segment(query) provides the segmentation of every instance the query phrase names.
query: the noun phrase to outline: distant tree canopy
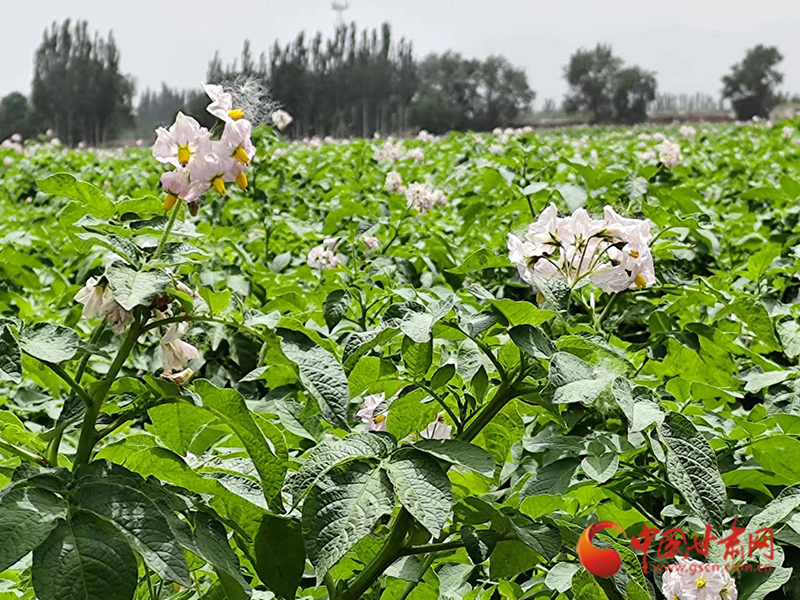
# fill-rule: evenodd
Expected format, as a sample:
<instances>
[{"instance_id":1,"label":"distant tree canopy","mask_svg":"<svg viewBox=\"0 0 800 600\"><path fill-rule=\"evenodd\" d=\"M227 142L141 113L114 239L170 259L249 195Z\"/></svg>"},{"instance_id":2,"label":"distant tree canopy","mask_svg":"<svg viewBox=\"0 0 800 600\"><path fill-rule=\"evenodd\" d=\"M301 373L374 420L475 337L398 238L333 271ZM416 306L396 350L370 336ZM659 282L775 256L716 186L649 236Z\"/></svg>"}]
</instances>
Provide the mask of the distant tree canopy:
<instances>
[{"instance_id":1,"label":"distant tree canopy","mask_svg":"<svg viewBox=\"0 0 800 600\"><path fill-rule=\"evenodd\" d=\"M100 144L112 139L121 128L132 124L132 100L134 88L133 80L119 71L119 54L112 33L106 39L96 34L90 35L87 22L79 21L73 25L68 18L60 25L54 23L45 33L36 54L32 94L33 107L43 128L52 128L65 143L72 145L82 141L92 144Z\"/></svg>"},{"instance_id":2,"label":"distant tree canopy","mask_svg":"<svg viewBox=\"0 0 800 600\"><path fill-rule=\"evenodd\" d=\"M623 68L624 64L621 58L614 55L611 46L599 44L592 50L580 49L573 55L565 69L565 76L570 88L564 103L566 113L589 112L591 122L596 123L604 122L635 123L647 120L647 105L655 99L657 86L655 75L638 67Z\"/></svg>"},{"instance_id":3,"label":"distant tree canopy","mask_svg":"<svg viewBox=\"0 0 800 600\"><path fill-rule=\"evenodd\" d=\"M152 135L154 130L159 127L173 122L178 112L182 111L197 115L202 119L206 114L205 107L202 103L205 96L203 90L174 90L168 87L166 83L162 83L161 91L153 91L146 89L141 96L136 114L136 131L138 135L145 137ZM209 121L213 124L213 117L209 116ZM199 111L190 109L200 107ZM208 121L204 124L209 125Z\"/></svg>"},{"instance_id":4,"label":"distant tree canopy","mask_svg":"<svg viewBox=\"0 0 800 600\"><path fill-rule=\"evenodd\" d=\"M415 62L411 44L403 39L395 41L389 25L385 24L378 30L358 31L354 24L337 28L332 39L324 40L320 32L308 42L303 32L285 48L275 43L268 59L263 53L257 61L253 59L249 42L245 43L240 61L224 67L217 54L210 62L207 80L216 83L230 81L241 76L255 77L264 81L275 100L296 119L290 131L294 136L321 135L357 135L368 137L376 133L385 134L403 132L413 127L420 127L437 132L453 129L484 129L513 124L520 113L528 108L534 96L521 69L516 69L502 56L492 56L483 61L466 59L455 53L429 56L420 63Z\"/></svg>"},{"instance_id":5,"label":"distant tree canopy","mask_svg":"<svg viewBox=\"0 0 800 600\"><path fill-rule=\"evenodd\" d=\"M448 52L441 55L430 54L418 66L418 88L412 102L412 121L418 126L435 133L440 133L450 130L485 130L515 124L520 114L529 109L535 95L529 86L524 71L513 67L506 58L496 55L483 60L465 59L459 54Z\"/></svg>"},{"instance_id":6,"label":"distant tree canopy","mask_svg":"<svg viewBox=\"0 0 800 600\"><path fill-rule=\"evenodd\" d=\"M733 66L730 73L722 78L723 86L723 97L730 99L738 119L743 120L749 120L754 116L767 117L770 111L778 101L777 87L783 80L783 74L775 68L784 59L777 47L758 45L748 50L743 60Z\"/></svg>"},{"instance_id":7,"label":"distant tree canopy","mask_svg":"<svg viewBox=\"0 0 800 600\"><path fill-rule=\"evenodd\" d=\"M24 138L28 138L41 131L38 127L28 100L24 95L18 92L12 92L0 100L0 140L6 139L12 135L19 134Z\"/></svg>"}]
</instances>

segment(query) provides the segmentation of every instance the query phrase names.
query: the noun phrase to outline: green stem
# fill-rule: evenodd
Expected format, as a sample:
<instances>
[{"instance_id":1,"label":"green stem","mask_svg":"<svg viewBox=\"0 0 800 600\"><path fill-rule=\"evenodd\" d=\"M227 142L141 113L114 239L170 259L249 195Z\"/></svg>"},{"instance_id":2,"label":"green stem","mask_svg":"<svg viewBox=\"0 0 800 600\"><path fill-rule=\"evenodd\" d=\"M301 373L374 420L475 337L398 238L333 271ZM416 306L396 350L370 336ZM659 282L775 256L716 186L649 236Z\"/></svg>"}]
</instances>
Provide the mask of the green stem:
<instances>
[{"instance_id":1,"label":"green stem","mask_svg":"<svg viewBox=\"0 0 800 600\"><path fill-rule=\"evenodd\" d=\"M353 583L341 596L340 600L360 600L373 583L398 557L411 522L410 514L402 507L396 518L390 526L390 532L385 544L378 554L359 575Z\"/></svg>"},{"instance_id":2,"label":"green stem","mask_svg":"<svg viewBox=\"0 0 800 600\"><path fill-rule=\"evenodd\" d=\"M405 600L414 590L432 564L435 559L435 554L432 553L424 559L417 581L409 581L406 587L398 600Z\"/></svg>"},{"instance_id":3,"label":"green stem","mask_svg":"<svg viewBox=\"0 0 800 600\"><path fill-rule=\"evenodd\" d=\"M37 464L44 464L42 458L38 456L4 442L0 441L0 449L12 454L16 455L28 461L33 462Z\"/></svg>"},{"instance_id":4,"label":"green stem","mask_svg":"<svg viewBox=\"0 0 800 600\"><path fill-rule=\"evenodd\" d=\"M329 600L334 600L336 596L336 583L332 576L329 572L324 575L324 583L328 592L328 596Z\"/></svg>"},{"instance_id":5,"label":"green stem","mask_svg":"<svg viewBox=\"0 0 800 600\"><path fill-rule=\"evenodd\" d=\"M40 361L69 385L73 392L83 400L87 407L91 405L92 400L88 393L78 384L76 380L59 365L45 361Z\"/></svg>"},{"instance_id":6,"label":"green stem","mask_svg":"<svg viewBox=\"0 0 800 600\"><path fill-rule=\"evenodd\" d=\"M95 425L103 403L117 375L133 349L142 331L143 319L137 315L116 355L105 377L102 381L91 399L91 403L87 408L85 413L73 466L75 468L89 462L97 437Z\"/></svg>"},{"instance_id":7,"label":"green stem","mask_svg":"<svg viewBox=\"0 0 800 600\"><path fill-rule=\"evenodd\" d=\"M168 238L177 218L177 216L180 210L182 201L177 198L170 219L153 256L153 259L158 259L162 253Z\"/></svg>"}]
</instances>

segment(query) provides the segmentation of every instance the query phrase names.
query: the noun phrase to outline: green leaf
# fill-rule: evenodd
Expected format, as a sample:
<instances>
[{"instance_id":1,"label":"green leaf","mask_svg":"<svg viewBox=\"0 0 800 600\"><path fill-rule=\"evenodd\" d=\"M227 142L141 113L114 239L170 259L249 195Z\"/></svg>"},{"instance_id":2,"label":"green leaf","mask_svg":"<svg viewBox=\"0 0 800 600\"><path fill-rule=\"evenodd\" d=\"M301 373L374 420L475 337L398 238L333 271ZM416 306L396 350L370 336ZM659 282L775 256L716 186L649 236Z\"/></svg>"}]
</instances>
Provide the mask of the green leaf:
<instances>
[{"instance_id":1,"label":"green leaf","mask_svg":"<svg viewBox=\"0 0 800 600\"><path fill-rule=\"evenodd\" d=\"M471 272L490 268L500 268L512 266L505 254L498 254L487 248L481 248L468 256L459 266L446 270L450 273L460 275L471 273Z\"/></svg>"},{"instance_id":2,"label":"green leaf","mask_svg":"<svg viewBox=\"0 0 800 600\"><path fill-rule=\"evenodd\" d=\"M762 303L754 298L744 297L740 297L731 304L731 311L740 319L745 322L748 327L757 337L758 341L764 344L771 350L781 351L781 346L775 335L775 331L772 322L766 309Z\"/></svg>"},{"instance_id":3,"label":"green leaf","mask_svg":"<svg viewBox=\"0 0 800 600\"><path fill-rule=\"evenodd\" d=\"M78 511L70 514L33 553L32 581L37 597L42 600L132 600L139 579L136 557L122 534L110 524L87 511Z\"/></svg>"},{"instance_id":4,"label":"green leaf","mask_svg":"<svg viewBox=\"0 0 800 600\"><path fill-rule=\"evenodd\" d=\"M770 437L756 441L750 447L754 457L762 467L785 478L790 485L800 483L800 440L784 435L771 435Z\"/></svg>"},{"instance_id":5,"label":"green leaf","mask_svg":"<svg viewBox=\"0 0 800 600\"><path fill-rule=\"evenodd\" d=\"M11 489L2 490L0 498L0 539L4 541L0 545L0 573L10 567L45 541L59 522L67 517L67 503L50 491L34 487L16 487Z\"/></svg>"},{"instance_id":6,"label":"green leaf","mask_svg":"<svg viewBox=\"0 0 800 600\"><path fill-rule=\"evenodd\" d=\"M150 408L148 412L155 433L166 446L181 456L185 456L191 452L196 455L201 455L217 440L225 434L225 428L215 425L216 417L209 411L185 402L175 402Z\"/></svg>"},{"instance_id":7,"label":"green leaf","mask_svg":"<svg viewBox=\"0 0 800 600\"><path fill-rule=\"evenodd\" d=\"M490 556L497 544L498 540L498 535L495 531L488 529L477 530L473 525L464 525L461 529L461 537L468 555L474 564L479 564L485 562Z\"/></svg>"},{"instance_id":8,"label":"green leaf","mask_svg":"<svg viewBox=\"0 0 800 600\"><path fill-rule=\"evenodd\" d=\"M344 463L360 459L385 458L394 448L395 444L389 436L369 433L353 433L341 439L324 442L313 448L297 473L290 481L289 488L294 504L298 504L307 491L317 484L328 471Z\"/></svg>"},{"instance_id":9,"label":"green leaf","mask_svg":"<svg viewBox=\"0 0 800 600\"><path fill-rule=\"evenodd\" d=\"M772 592L782 589L790 580L793 570L792 568L781 567L777 567L771 571L765 571L754 573L749 573L742 578L738 584L739 600L763 600Z\"/></svg>"},{"instance_id":10,"label":"green leaf","mask_svg":"<svg viewBox=\"0 0 800 600\"><path fill-rule=\"evenodd\" d=\"M432 329L434 322L434 317L431 313L408 311L400 322L399 326L401 331L409 338L416 343L421 344L427 343L431 339Z\"/></svg>"},{"instance_id":11,"label":"green leaf","mask_svg":"<svg viewBox=\"0 0 800 600\"><path fill-rule=\"evenodd\" d=\"M21 356L19 345L11 330L6 326L0 326L0 382L9 381L20 384L22 375Z\"/></svg>"},{"instance_id":12,"label":"green leaf","mask_svg":"<svg viewBox=\"0 0 800 600\"><path fill-rule=\"evenodd\" d=\"M55 196L70 198L77 201L91 214L97 217L104 218L112 217L115 213L114 203L94 185L77 179L69 173L56 173L44 179L37 180L37 185L42 192Z\"/></svg>"},{"instance_id":13,"label":"green leaf","mask_svg":"<svg viewBox=\"0 0 800 600\"><path fill-rule=\"evenodd\" d=\"M567 283L560 279L549 277L534 276L534 285L545 298L545 308L559 312L563 312L567 310L569 303L571 293L571 289Z\"/></svg>"},{"instance_id":14,"label":"green leaf","mask_svg":"<svg viewBox=\"0 0 800 600\"><path fill-rule=\"evenodd\" d=\"M576 403L590 404L609 388L612 379L607 373L597 372L587 363L576 356L565 352L558 352L552 356L549 368L549 384L553 392L553 402L557 404Z\"/></svg>"},{"instance_id":15,"label":"green leaf","mask_svg":"<svg viewBox=\"0 0 800 600\"><path fill-rule=\"evenodd\" d=\"M72 359L78 350L79 340L77 333L68 327L44 322L40 322L25 328L21 331L19 344L22 351L42 361L53 363L59 363Z\"/></svg>"},{"instance_id":16,"label":"green leaf","mask_svg":"<svg viewBox=\"0 0 800 600\"><path fill-rule=\"evenodd\" d=\"M785 354L791 358L797 357L800 353L800 325L794 320L786 320L779 322L776 328Z\"/></svg>"},{"instance_id":17,"label":"green leaf","mask_svg":"<svg viewBox=\"0 0 800 600\"><path fill-rule=\"evenodd\" d=\"M524 352L530 356L536 358L550 358L556 351L556 347L546 335L539 329L533 326L526 324L522 324L508 330L509 335L514 343Z\"/></svg>"},{"instance_id":18,"label":"green leaf","mask_svg":"<svg viewBox=\"0 0 800 600\"><path fill-rule=\"evenodd\" d=\"M281 349L286 357L297 365L301 382L304 387L317 401L324 418L333 424L348 430L347 418L350 398L347 380L343 367L335 357L302 333L284 329L277 331L282 338L280 343Z\"/></svg>"},{"instance_id":19,"label":"green leaf","mask_svg":"<svg viewBox=\"0 0 800 600\"><path fill-rule=\"evenodd\" d=\"M685 416L675 412L668 412L664 421L658 429L662 440L668 448L667 461L667 473L670 480L682 494L689 505L702 520L716 527L720 526L725 516L728 502L725 485L721 477L714 452L706 439Z\"/></svg>"},{"instance_id":20,"label":"green leaf","mask_svg":"<svg viewBox=\"0 0 800 600\"><path fill-rule=\"evenodd\" d=\"M640 176L629 176L626 180L624 184L625 193L629 196L630 200L636 202L642 199L647 193L649 185L648 180Z\"/></svg>"},{"instance_id":21,"label":"green leaf","mask_svg":"<svg viewBox=\"0 0 800 600\"><path fill-rule=\"evenodd\" d=\"M522 325L527 325L536 327L554 318L558 313L540 308L530 302L502 299L491 302L506 318L511 326Z\"/></svg>"},{"instance_id":22,"label":"green leaf","mask_svg":"<svg viewBox=\"0 0 800 600\"><path fill-rule=\"evenodd\" d=\"M456 372L456 367L452 364L448 364L441 367L435 371L431 378L430 387L433 389L437 389L442 387L452 380Z\"/></svg>"},{"instance_id":23,"label":"green leaf","mask_svg":"<svg viewBox=\"0 0 800 600\"><path fill-rule=\"evenodd\" d=\"M144 271L139 271L124 263L118 261L107 267L105 275L109 282L115 301L124 309L130 311L137 306L150 306L156 295L165 292L172 279L162 270Z\"/></svg>"},{"instance_id":24,"label":"green leaf","mask_svg":"<svg viewBox=\"0 0 800 600\"><path fill-rule=\"evenodd\" d=\"M379 468L374 468L363 462L353 462L334 469L318 482L310 491L303 506L302 516L303 530L307 554L316 571L317 583L321 582L325 574L363 538L369 534L380 517L391 513L394 507L394 498L391 485L383 470Z\"/></svg>"},{"instance_id":25,"label":"green leaf","mask_svg":"<svg viewBox=\"0 0 800 600\"><path fill-rule=\"evenodd\" d=\"M323 314L328 331L332 331L345 315L348 309L351 300L350 295L347 290L339 289L331 292L325 299L323 303Z\"/></svg>"},{"instance_id":26,"label":"green leaf","mask_svg":"<svg viewBox=\"0 0 800 600\"><path fill-rule=\"evenodd\" d=\"M229 307L232 294L231 290L224 290L220 292L215 291L208 287L204 286L199 289L199 293L208 306L211 313L215 315L224 313Z\"/></svg>"},{"instance_id":27,"label":"green leaf","mask_svg":"<svg viewBox=\"0 0 800 600\"><path fill-rule=\"evenodd\" d=\"M408 337L404 337L402 344L402 354L407 373L414 379L419 379L424 377L427 373L432 363L433 353L433 343L431 339L423 343L417 343Z\"/></svg>"},{"instance_id":28,"label":"green leaf","mask_svg":"<svg viewBox=\"0 0 800 600\"><path fill-rule=\"evenodd\" d=\"M434 537L438 537L450 514L452 502L452 493L450 481L436 460L427 454L408 449L402 449L393 454L386 466L389 478L400 501L413 517L417 519Z\"/></svg>"},{"instance_id":29,"label":"green leaf","mask_svg":"<svg viewBox=\"0 0 800 600\"><path fill-rule=\"evenodd\" d=\"M545 578L545 584L549 589L564 593L572 588L572 579L576 572L580 570L580 565L576 563L571 563L559 562L550 569Z\"/></svg>"},{"instance_id":30,"label":"green leaf","mask_svg":"<svg viewBox=\"0 0 800 600\"><path fill-rule=\"evenodd\" d=\"M563 198L571 213L584 206L588 197L587 193L584 189L577 185L569 183L555 185L555 188Z\"/></svg>"},{"instance_id":31,"label":"green leaf","mask_svg":"<svg viewBox=\"0 0 800 600\"><path fill-rule=\"evenodd\" d=\"M109 521L116 526L127 540L146 562L162 579L175 582L185 587L192 587L192 582L183 552L173 536L168 523L154 502L141 492L133 487L109 483L95 482L80 486L73 496L74 503Z\"/></svg>"},{"instance_id":32,"label":"green leaf","mask_svg":"<svg viewBox=\"0 0 800 600\"><path fill-rule=\"evenodd\" d=\"M513 530L518 540L534 551L545 559L549 561L555 558L562 550L562 544L561 535L558 529L536 523L526 516L516 512L508 516Z\"/></svg>"},{"instance_id":33,"label":"green leaf","mask_svg":"<svg viewBox=\"0 0 800 600\"><path fill-rule=\"evenodd\" d=\"M496 465L491 455L483 449L470 443L457 440L420 440L412 445L415 449L439 459L471 469L490 477L494 474Z\"/></svg>"},{"instance_id":34,"label":"green leaf","mask_svg":"<svg viewBox=\"0 0 800 600\"><path fill-rule=\"evenodd\" d=\"M195 537L196 549L205 561L227 574L245 592L249 593L249 586L242 576L238 559L230 546L225 529L216 519L204 512L198 512L195 518Z\"/></svg>"},{"instance_id":35,"label":"green leaf","mask_svg":"<svg viewBox=\"0 0 800 600\"><path fill-rule=\"evenodd\" d=\"M256 572L263 583L280 597L287 598L295 598L296 590L300 586L305 566L306 557L301 523L297 520L273 515L264 515L254 542L254 565Z\"/></svg>"},{"instance_id":36,"label":"green leaf","mask_svg":"<svg viewBox=\"0 0 800 600\"><path fill-rule=\"evenodd\" d=\"M235 390L218 388L206 380L197 380L194 384L194 390L202 399L203 407L230 427L240 440L254 464L259 475L263 491L268 504L278 510L283 510L280 496L288 466L288 457L285 453L285 444L281 443L283 453L274 445L270 445L248 409L241 394Z\"/></svg>"},{"instance_id":37,"label":"green leaf","mask_svg":"<svg viewBox=\"0 0 800 600\"><path fill-rule=\"evenodd\" d=\"M531 496L544 495L563 495L569 488L570 482L580 464L580 460L573 458L564 458L553 462L543 467L525 483L520 492L520 498L523 500Z\"/></svg>"}]
</instances>

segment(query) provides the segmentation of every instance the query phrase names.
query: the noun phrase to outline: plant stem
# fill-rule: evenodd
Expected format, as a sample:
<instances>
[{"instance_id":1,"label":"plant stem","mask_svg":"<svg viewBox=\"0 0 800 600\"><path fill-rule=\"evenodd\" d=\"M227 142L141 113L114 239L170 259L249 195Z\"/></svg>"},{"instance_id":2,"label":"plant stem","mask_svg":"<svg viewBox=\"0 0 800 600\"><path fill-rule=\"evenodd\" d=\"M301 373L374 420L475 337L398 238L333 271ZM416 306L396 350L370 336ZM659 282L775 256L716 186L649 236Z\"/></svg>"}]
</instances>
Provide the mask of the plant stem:
<instances>
[{"instance_id":1,"label":"plant stem","mask_svg":"<svg viewBox=\"0 0 800 600\"><path fill-rule=\"evenodd\" d=\"M78 384L76 380L59 365L45 361L40 361L69 385L73 392L83 400L87 407L91 405L92 400L88 393Z\"/></svg>"},{"instance_id":2,"label":"plant stem","mask_svg":"<svg viewBox=\"0 0 800 600\"><path fill-rule=\"evenodd\" d=\"M78 446L73 465L74 469L89 462L97 437L95 426L96 422L106 396L116 377L135 345L142 330L145 319L137 315L116 355L105 377L102 381L91 399L91 404L87 407L81 429Z\"/></svg>"},{"instance_id":3,"label":"plant stem","mask_svg":"<svg viewBox=\"0 0 800 600\"><path fill-rule=\"evenodd\" d=\"M159 258L163 251L165 245L176 220L181 207L182 201L177 199L170 218L153 256L153 260Z\"/></svg>"}]
</instances>

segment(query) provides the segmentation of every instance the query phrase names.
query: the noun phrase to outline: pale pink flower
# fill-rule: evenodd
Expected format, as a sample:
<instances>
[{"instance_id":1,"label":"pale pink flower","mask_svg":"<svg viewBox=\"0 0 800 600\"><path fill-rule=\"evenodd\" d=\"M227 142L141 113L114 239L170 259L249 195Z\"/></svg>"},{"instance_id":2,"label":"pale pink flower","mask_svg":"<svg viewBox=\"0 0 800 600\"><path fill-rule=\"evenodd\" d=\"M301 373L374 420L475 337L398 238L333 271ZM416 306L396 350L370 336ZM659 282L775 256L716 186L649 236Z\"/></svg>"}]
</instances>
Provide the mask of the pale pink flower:
<instances>
[{"instance_id":1,"label":"pale pink flower","mask_svg":"<svg viewBox=\"0 0 800 600\"><path fill-rule=\"evenodd\" d=\"M378 432L379 431L386 431L386 415L382 413L375 414L375 410L385 399L384 393L379 394L364 396L364 407L356 414L367 427L368 431Z\"/></svg>"}]
</instances>

